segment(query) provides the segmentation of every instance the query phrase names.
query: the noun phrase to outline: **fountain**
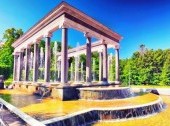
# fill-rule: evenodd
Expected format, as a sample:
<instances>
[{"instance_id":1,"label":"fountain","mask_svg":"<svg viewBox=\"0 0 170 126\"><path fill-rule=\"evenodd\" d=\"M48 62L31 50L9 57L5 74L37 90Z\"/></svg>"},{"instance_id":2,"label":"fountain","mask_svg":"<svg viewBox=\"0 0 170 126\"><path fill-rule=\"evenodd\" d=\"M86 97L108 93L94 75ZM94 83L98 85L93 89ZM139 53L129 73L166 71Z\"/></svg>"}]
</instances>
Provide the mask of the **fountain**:
<instances>
[{"instance_id":1,"label":"fountain","mask_svg":"<svg viewBox=\"0 0 170 126\"><path fill-rule=\"evenodd\" d=\"M30 69L33 69L33 58L34 60L33 52L31 52L30 57Z\"/></svg>"},{"instance_id":2,"label":"fountain","mask_svg":"<svg viewBox=\"0 0 170 126\"><path fill-rule=\"evenodd\" d=\"M43 80L44 76L44 51L43 47L40 47L40 62L38 70L39 68L39 79L42 80Z\"/></svg>"},{"instance_id":3,"label":"fountain","mask_svg":"<svg viewBox=\"0 0 170 126\"><path fill-rule=\"evenodd\" d=\"M110 55L108 57L108 65L109 77L109 81L114 81L114 77L113 74L114 76L113 71L113 54L111 52Z\"/></svg>"},{"instance_id":4,"label":"fountain","mask_svg":"<svg viewBox=\"0 0 170 126\"><path fill-rule=\"evenodd\" d=\"M100 121L115 120L119 120L140 117L150 115L160 112L164 109L164 105L161 98L158 96L153 96L155 99L145 103L137 104L142 98L137 99L133 104L130 101L137 95L133 95L130 87L115 87L112 85L107 85L96 84L92 85L80 85L70 86L67 90L67 87L63 87L66 89L65 92L69 92L71 89L71 95L76 96L76 98L81 100L69 101L54 101L54 100L49 103L48 103L46 98L43 102L43 98L51 96L52 92L57 92L56 89L61 87L50 87L42 85L37 85L35 93L41 96L37 101L42 102L34 105L36 110L41 107L35 106L41 103L44 105L47 104L47 110L46 114L42 115L42 110L38 113L31 115L32 107L27 114L31 114L30 115L43 123L48 126L57 125L55 126L75 125L79 126L80 125L91 125L95 122ZM75 76L77 82L84 80L83 62L80 62L80 57L78 54L75 58ZM57 62L56 52L57 50L57 46L58 45L54 44L53 53L54 58L54 62L53 66L55 71L54 75L57 76L57 68L58 70L58 78L60 78L60 61ZM40 50L40 68L44 67L43 59L44 61L44 52L42 47ZM96 79L95 72L96 65L96 61L94 58L92 64L93 77L93 81L97 80ZM51 102L54 106L59 105L51 112L55 115L48 117L50 104ZM72 62L71 65L71 80L74 80L74 67ZM110 55L110 64L112 63L112 55ZM112 70L112 65L110 65L110 72ZM128 98L130 102L125 102ZM32 103L30 106L33 107ZM50 109L52 108L54 107L50 107ZM80 71L79 69L80 66ZM62 108L67 108L65 109Z\"/></svg>"},{"instance_id":5,"label":"fountain","mask_svg":"<svg viewBox=\"0 0 170 126\"><path fill-rule=\"evenodd\" d=\"M81 81L84 82L84 75L83 66L83 62L81 62Z\"/></svg>"},{"instance_id":6,"label":"fountain","mask_svg":"<svg viewBox=\"0 0 170 126\"><path fill-rule=\"evenodd\" d=\"M54 71L52 75L53 75L53 80L56 81L57 81L57 54L58 50L57 52L58 46L57 42L54 43L53 51L53 55L54 61L52 66L54 69Z\"/></svg>"},{"instance_id":7,"label":"fountain","mask_svg":"<svg viewBox=\"0 0 170 126\"><path fill-rule=\"evenodd\" d=\"M75 81L78 82L79 82L79 63L80 59L78 54L75 58Z\"/></svg>"},{"instance_id":8,"label":"fountain","mask_svg":"<svg viewBox=\"0 0 170 126\"><path fill-rule=\"evenodd\" d=\"M40 68L43 68L44 62L43 64L44 60L44 54L43 47L41 47L40 50Z\"/></svg>"},{"instance_id":9,"label":"fountain","mask_svg":"<svg viewBox=\"0 0 170 126\"><path fill-rule=\"evenodd\" d=\"M82 88L78 89L80 90L80 99L96 100L104 100L119 99L131 97L132 95L131 89L128 87L116 87L118 88L112 87L88 87L86 88Z\"/></svg>"},{"instance_id":10,"label":"fountain","mask_svg":"<svg viewBox=\"0 0 170 126\"><path fill-rule=\"evenodd\" d=\"M92 68L93 74L92 75L93 81L96 81L96 76L95 72L96 66L95 58L93 58L92 64Z\"/></svg>"},{"instance_id":11,"label":"fountain","mask_svg":"<svg viewBox=\"0 0 170 126\"><path fill-rule=\"evenodd\" d=\"M71 63L71 64L70 68L71 66L70 75L70 81L74 81L74 72L73 63Z\"/></svg>"},{"instance_id":12,"label":"fountain","mask_svg":"<svg viewBox=\"0 0 170 126\"><path fill-rule=\"evenodd\" d=\"M26 60L26 56L21 57L24 59L22 59L23 61L21 67L21 80L23 81L25 77L25 70Z\"/></svg>"},{"instance_id":13,"label":"fountain","mask_svg":"<svg viewBox=\"0 0 170 126\"><path fill-rule=\"evenodd\" d=\"M57 77L57 81L60 81L61 77L61 63L58 59L57 64L57 69L58 71L57 74L58 72Z\"/></svg>"},{"instance_id":14,"label":"fountain","mask_svg":"<svg viewBox=\"0 0 170 126\"><path fill-rule=\"evenodd\" d=\"M112 53L107 63L107 48L115 48L115 52L116 80L118 85L119 79L119 49L122 36L121 36L97 21L70 5L62 1L62 3L41 20L14 43L11 45L15 48L14 55L14 61L18 58L20 60L17 64L22 66L15 67L16 63L14 62L14 76L18 70L18 74L19 81L15 82L14 83L16 87L22 87L29 90L30 86L33 91L30 93L39 93L41 102L42 103L31 103L28 97L28 93L23 100L20 96L16 101L18 106L24 103L29 103L20 109L22 111L36 118L42 125L53 126L66 126L68 125L73 126L92 125L95 121L110 120L117 120L133 118L159 113L164 107L162 100L158 95L147 93L146 92L140 96L134 95L131 91L130 87L113 87L116 85L107 83L108 77L108 71L111 71L110 76L113 78ZM35 54L34 61L34 82L24 82L20 81L20 67L23 67L20 61L23 59L21 49L26 49L27 45L34 45L34 50ZM86 45L79 47L79 43L77 43L76 53L75 49L67 50L69 45L70 40L68 38L68 27L71 31L72 28L82 32L84 32L84 41L86 38ZM50 46L51 35L60 28L59 34L62 33L61 38L61 51L60 55L61 59L57 58L57 42L55 42L52 52L53 57L50 57L51 51L48 47ZM98 50L100 54L100 74L105 84L95 83L91 83L91 76L93 77L93 81L95 82L98 74L96 71L96 59L92 59L92 65L91 62L91 53ZM75 56L75 73L73 73L74 66L71 63L71 80L74 78L73 80L79 84L72 85L67 81L68 77L68 68L67 64L69 56ZM80 54L86 53L86 79L87 83L81 85L79 81L84 81L83 62L80 61ZM44 63L44 49L41 47L37 57L37 55L39 40L45 38L46 55L45 58L46 63ZM2 91L0 93L9 96L10 102L12 101L18 92ZM61 83L53 85L49 81L50 71L53 71L54 81L61 79ZM40 79L44 78L43 75L45 65L45 75L47 75L43 82L37 81L37 68L38 66ZM27 116L23 115L25 121L34 122ZM46 95L55 98L60 98L60 100L48 98L42 100ZM19 112L10 107L12 112L16 114L21 115ZM33 53L32 53L30 67L32 70L33 62ZM35 126L41 126L40 124L34 123ZM44 118L39 117L44 113ZM93 74L91 75L91 64L92 68ZM7 107L10 105L6 104L3 106ZM40 63L36 66L40 58ZM63 101L65 100L73 100L71 101ZM15 94L14 97L10 94ZM33 101L40 101L36 99ZM62 77L60 74L61 71Z\"/></svg>"},{"instance_id":15,"label":"fountain","mask_svg":"<svg viewBox=\"0 0 170 126\"><path fill-rule=\"evenodd\" d=\"M78 53L80 45L78 41L77 44L76 53L77 51L75 58L75 81L76 83L80 81L79 74L79 69L80 61L80 57Z\"/></svg>"},{"instance_id":16,"label":"fountain","mask_svg":"<svg viewBox=\"0 0 170 126\"><path fill-rule=\"evenodd\" d=\"M32 76L33 72L33 61L34 57L33 56L33 51L32 53L31 51L30 55L29 59L30 57L29 62L29 81L32 81L32 77L33 75Z\"/></svg>"}]
</instances>

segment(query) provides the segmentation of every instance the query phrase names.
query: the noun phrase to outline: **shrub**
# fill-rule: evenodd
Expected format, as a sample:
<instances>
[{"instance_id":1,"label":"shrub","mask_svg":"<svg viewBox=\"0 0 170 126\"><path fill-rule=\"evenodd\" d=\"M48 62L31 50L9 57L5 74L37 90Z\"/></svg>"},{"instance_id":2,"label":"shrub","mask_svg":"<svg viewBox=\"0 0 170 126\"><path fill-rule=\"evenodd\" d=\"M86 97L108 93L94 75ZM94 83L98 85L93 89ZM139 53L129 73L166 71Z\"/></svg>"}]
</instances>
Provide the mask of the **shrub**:
<instances>
[{"instance_id":1,"label":"shrub","mask_svg":"<svg viewBox=\"0 0 170 126\"><path fill-rule=\"evenodd\" d=\"M10 86L8 85L12 84L13 80L14 79L10 78L6 80L5 79L4 83L6 86Z\"/></svg>"}]
</instances>

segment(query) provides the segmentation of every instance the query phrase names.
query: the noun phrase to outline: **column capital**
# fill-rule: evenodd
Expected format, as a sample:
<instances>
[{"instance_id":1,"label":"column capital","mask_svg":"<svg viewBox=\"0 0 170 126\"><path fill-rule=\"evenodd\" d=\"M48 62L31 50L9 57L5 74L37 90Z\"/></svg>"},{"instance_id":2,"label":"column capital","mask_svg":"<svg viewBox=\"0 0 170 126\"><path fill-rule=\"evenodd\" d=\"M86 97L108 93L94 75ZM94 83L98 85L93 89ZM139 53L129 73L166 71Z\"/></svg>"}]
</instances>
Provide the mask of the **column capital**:
<instances>
[{"instance_id":1,"label":"column capital","mask_svg":"<svg viewBox=\"0 0 170 126\"><path fill-rule=\"evenodd\" d=\"M65 28L69 28L69 26L64 19L63 23L62 21L60 25L59 23L59 28L63 28L61 29Z\"/></svg>"},{"instance_id":2,"label":"column capital","mask_svg":"<svg viewBox=\"0 0 170 126\"><path fill-rule=\"evenodd\" d=\"M31 47L32 46L28 44L27 46L26 44L26 49L30 49Z\"/></svg>"},{"instance_id":3,"label":"column capital","mask_svg":"<svg viewBox=\"0 0 170 126\"><path fill-rule=\"evenodd\" d=\"M105 44L105 40L103 39L101 39L101 43L104 44Z\"/></svg>"},{"instance_id":4,"label":"column capital","mask_svg":"<svg viewBox=\"0 0 170 126\"><path fill-rule=\"evenodd\" d=\"M91 37L90 33L88 32L84 32L84 35L86 38Z\"/></svg>"},{"instance_id":5,"label":"column capital","mask_svg":"<svg viewBox=\"0 0 170 126\"><path fill-rule=\"evenodd\" d=\"M121 47L119 45L115 45L115 49L117 50Z\"/></svg>"},{"instance_id":6,"label":"column capital","mask_svg":"<svg viewBox=\"0 0 170 126\"><path fill-rule=\"evenodd\" d=\"M102 53L103 51L104 46L103 48L103 46L99 46L98 51L98 53Z\"/></svg>"},{"instance_id":7,"label":"column capital","mask_svg":"<svg viewBox=\"0 0 170 126\"><path fill-rule=\"evenodd\" d=\"M45 38L50 37L52 37L52 33L50 32L46 32L48 33L44 33L43 37Z\"/></svg>"},{"instance_id":8,"label":"column capital","mask_svg":"<svg viewBox=\"0 0 170 126\"><path fill-rule=\"evenodd\" d=\"M19 50L19 54L20 53L24 52L24 48L23 48Z\"/></svg>"},{"instance_id":9,"label":"column capital","mask_svg":"<svg viewBox=\"0 0 170 126\"><path fill-rule=\"evenodd\" d=\"M12 55L17 56L19 55L19 52L13 52Z\"/></svg>"},{"instance_id":10,"label":"column capital","mask_svg":"<svg viewBox=\"0 0 170 126\"><path fill-rule=\"evenodd\" d=\"M39 39L35 39L34 41L33 39L33 44L38 43L42 40Z\"/></svg>"}]
</instances>

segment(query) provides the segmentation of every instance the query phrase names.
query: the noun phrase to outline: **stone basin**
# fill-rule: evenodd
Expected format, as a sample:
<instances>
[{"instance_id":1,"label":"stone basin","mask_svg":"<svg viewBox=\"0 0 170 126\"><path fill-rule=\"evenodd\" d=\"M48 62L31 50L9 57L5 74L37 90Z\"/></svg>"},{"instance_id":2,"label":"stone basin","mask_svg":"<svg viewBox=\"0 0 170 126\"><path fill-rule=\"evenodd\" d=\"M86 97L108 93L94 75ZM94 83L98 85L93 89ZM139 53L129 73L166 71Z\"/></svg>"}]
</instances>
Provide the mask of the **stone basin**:
<instances>
[{"instance_id":1,"label":"stone basin","mask_svg":"<svg viewBox=\"0 0 170 126\"><path fill-rule=\"evenodd\" d=\"M80 94L80 99L98 100L105 100L118 99L127 98L132 96L132 92L130 88L128 87L89 87L85 88L79 88Z\"/></svg>"}]
</instances>

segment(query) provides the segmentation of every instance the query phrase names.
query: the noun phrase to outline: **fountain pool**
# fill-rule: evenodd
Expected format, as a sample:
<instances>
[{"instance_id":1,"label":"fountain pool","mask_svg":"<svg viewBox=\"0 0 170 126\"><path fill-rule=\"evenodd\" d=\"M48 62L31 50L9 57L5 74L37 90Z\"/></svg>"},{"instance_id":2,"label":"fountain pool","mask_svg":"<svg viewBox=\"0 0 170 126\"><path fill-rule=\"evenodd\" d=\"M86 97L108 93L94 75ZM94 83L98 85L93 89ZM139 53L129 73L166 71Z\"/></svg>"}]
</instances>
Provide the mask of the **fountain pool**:
<instances>
[{"instance_id":1,"label":"fountain pool","mask_svg":"<svg viewBox=\"0 0 170 126\"><path fill-rule=\"evenodd\" d=\"M95 125L101 124L96 122L98 122L112 120L118 120L120 121L125 119L129 119L141 117L151 115L158 113L159 113L163 110L164 106L163 102L160 96L154 94L148 93L144 93L144 94L126 98L120 99L98 100L81 99L77 100L67 101L62 101L55 99L49 98L45 98L40 101L38 97L34 96L32 96L32 100L33 101L31 104L29 97L31 97L31 95L28 93L23 92L15 90L1 90L0 92L2 99L6 94L10 98L4 99L20 109L23 112L31 116L44 124L49 126L54 125L59 126L63 125L67 126L69 123L71 126L78 125L84 125L86 124ZM14 100L7 100L9 99L16 99ZM25 102L28 104L21 104ZM86 90L89 88L83 88ZM109 90L113 90L111 87ZM128 89L129 91L128 87L123 89ZM26 100L24 102L24 99L28 99ZM102 87L99 87L98 90ZM118 89L120 88L115 88Z\"/></svg>"},{"instance_id":2,"label":"fountain pool","mask_svg":"<svg viewBox=\"0 0 170 126\"><path fill-rule=\"evenodd\" d=\"M80 97L81 99L96 100L103 100L116 99L127 98L132 96L132 93L130 88L128 87L89 87L85 88L81 88L79 89L80 91Z\"/></svg>"}]
</instances>

